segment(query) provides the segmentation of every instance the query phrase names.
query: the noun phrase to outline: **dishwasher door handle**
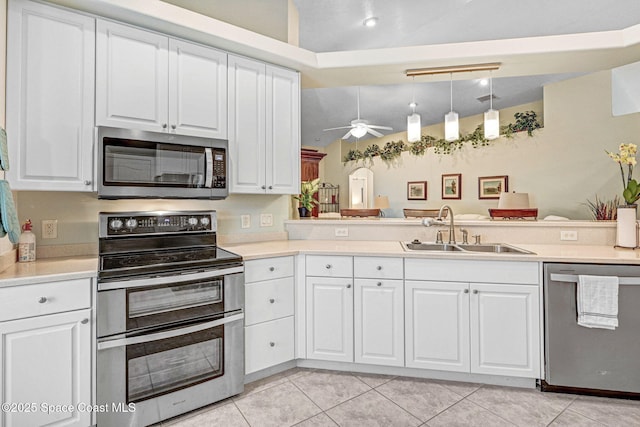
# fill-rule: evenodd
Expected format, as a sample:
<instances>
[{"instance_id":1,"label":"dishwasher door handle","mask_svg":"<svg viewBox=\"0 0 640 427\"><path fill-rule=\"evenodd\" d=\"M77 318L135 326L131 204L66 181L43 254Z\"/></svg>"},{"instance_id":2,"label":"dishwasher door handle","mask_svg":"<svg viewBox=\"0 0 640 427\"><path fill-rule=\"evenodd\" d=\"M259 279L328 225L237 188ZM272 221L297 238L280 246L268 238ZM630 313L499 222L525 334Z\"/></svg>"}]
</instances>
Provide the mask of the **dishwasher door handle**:
<instances>
[{"instance_id":1,"label":"dishwasher door handle","mask_svg":"<svg viewBox=\"0 0 640 427\"><path fill-rule=\"evenodd\" d=\"M578 282L578 275L566 274L562 274L552 273L550 276L551 281L557 282L576 283ZM619 285L630 286L640 286L640 277L619 277Z\"/></svg>"}]
</instances>

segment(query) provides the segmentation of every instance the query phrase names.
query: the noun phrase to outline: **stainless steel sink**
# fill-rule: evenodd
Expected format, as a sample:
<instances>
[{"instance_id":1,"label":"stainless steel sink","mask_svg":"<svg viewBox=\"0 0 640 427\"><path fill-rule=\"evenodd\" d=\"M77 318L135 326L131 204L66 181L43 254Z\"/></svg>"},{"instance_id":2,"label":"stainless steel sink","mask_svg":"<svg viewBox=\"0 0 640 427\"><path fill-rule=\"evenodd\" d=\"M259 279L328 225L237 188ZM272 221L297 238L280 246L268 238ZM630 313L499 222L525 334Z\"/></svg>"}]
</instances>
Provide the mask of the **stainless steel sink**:
<instances>
[{"instance_id":1,"label":"stainless steel sink","mask_svg":"<svg viewBox=\"0 0 640 427\"><path fill-rule=\"evenodd\" d=\"M405 242L401 242L404 249L410 251L463 251L460 247L456 245L444 243L427 243Z\"/></svg>"},{"instance_id":2,"label":"stainless steel sink","mask_svg":"<svg viewBox=\"0 0 640 427\"><path fill-rule=\"evenodd\" d=\"M489 243L485 244L473 244L459 245L460 248L465 251L479 252L490 253L504 253L527 254L534 254L533 252L520 248L508 244L500 243Z\"/></svg>"},{"instance_id":3,"label":"stainless steel sink","mask_svg":"<svg viewBox=\"0 0 640 427\"><path fill-rule=\"evenodd\" d=\"M414 241L412 242L400 242L405 251L423 251L460 252L458 253L467 252L495 253L518 254L534 254L536 253L504 243L470 244L460 244L434 243Z\"/></svg>"}]
</instances>

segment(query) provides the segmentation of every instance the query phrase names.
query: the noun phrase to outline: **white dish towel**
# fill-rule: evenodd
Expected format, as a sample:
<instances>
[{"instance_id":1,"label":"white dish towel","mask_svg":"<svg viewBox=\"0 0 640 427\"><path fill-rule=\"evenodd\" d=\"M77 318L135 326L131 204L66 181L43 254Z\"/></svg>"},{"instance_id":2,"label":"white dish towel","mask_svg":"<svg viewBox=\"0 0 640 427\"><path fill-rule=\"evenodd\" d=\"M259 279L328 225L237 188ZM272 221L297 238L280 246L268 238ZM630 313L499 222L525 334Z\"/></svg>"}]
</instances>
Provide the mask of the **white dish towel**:
<instances>
[{"instance_id":1,"label":"white dish towel","mask_svg":"<svg viewBox=\"0 0 640 427\"><path fill-rule=\"evenodd\" d=\"M619 281L617 276L602 276L578 275L577 296L578 324L585 327L592 328L601 328L614 330L618 325L618 299Z\"/></svg>"}]
</instances>

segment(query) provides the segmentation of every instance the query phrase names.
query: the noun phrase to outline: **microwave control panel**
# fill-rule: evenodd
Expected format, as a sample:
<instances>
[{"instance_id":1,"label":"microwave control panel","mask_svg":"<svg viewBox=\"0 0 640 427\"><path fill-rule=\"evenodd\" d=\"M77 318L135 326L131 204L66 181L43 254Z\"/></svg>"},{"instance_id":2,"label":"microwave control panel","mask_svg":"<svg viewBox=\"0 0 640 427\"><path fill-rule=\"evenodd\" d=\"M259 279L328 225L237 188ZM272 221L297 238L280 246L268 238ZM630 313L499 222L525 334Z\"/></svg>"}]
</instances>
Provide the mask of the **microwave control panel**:
<instances>
[{"instance_id":1,"label":"microwave control panel","mask_svg":"<svg viewBox=\"0 0 640 427\"><path fill-rule=\"evenodd\" d=\"M212 149L213 163L213 171L212 188L226 188L226 151L223 149Z\"/></svg>"}]
</instances>

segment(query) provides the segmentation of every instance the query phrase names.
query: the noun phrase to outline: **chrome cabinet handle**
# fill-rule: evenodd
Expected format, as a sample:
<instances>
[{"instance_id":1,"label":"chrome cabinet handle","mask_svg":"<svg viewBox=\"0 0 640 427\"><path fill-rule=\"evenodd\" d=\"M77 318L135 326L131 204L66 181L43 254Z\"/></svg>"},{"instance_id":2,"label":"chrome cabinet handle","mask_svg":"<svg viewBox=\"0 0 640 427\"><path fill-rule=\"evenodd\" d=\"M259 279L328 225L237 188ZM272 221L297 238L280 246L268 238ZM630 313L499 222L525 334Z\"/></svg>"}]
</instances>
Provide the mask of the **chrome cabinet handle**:
<instances>
[{"instance_id":1,"label":"chrome cabinet handle","mask_svg":"<svg viewBox=\"0 0 640 427\"><path fill-rule=\"evenodd\" d=\"M346 288L347 286L347 288L351 288L351 284L347 284Z\"/></svg>"},{"instance_id":2,"label":"chrome cabinet handle","mask_svg":"<svg viewBox=\"0 0 640 427\"><path fill-rule=\"evenodd\" d=\"M377 282L377 286L380 286L378 287L382 286L382 282Z\"/></svg>"},{"instance_id":3,"label":"chrome cabinet handle","mask_svg":"<svg viewBox=\"0 0 640 427\"><path fill-rule=\"evenodd\" d=\"M40 297L38 301L38 302L42 304L42 303L46 303L47 302L47 298L43 296L44 297Z\"/></svg>"},{"instance_id":4,"label":"chrome cabinet handle","mask_svg":"<svg viewBox=\"0 0 640 427\"><path fill-rule=\"evenodd\" d=\"M166 129L167 128L167 124L165 123L163 123L162 126L163 129Z\"/></svg>"},{"instance_id":5,"label":"chrome cabinet handle","mask_svg":"<svg viewBox=\"0 0 640 427\"><path fill-rule=\"evenodd\" d=\"M91 183L91 181L89 180L85 180L84 183L84 185L90 185Z\"/></svg>"},{"instance_id":6,"label":"chrome cabinet handle","mask_svg":"<svg viewBox=\"0 0 640 427\"><path fill-rule=\"evenodd\" d=\"M177 126L174 124L172 124L171 127L174 131L175 130Z\"/></svg>"},{"instance_id":7,"label":"chrome cabinet handle","mask_svg":"<svg viewBox=\"0 0 640 427\"><path fill-rule=\"evenodd\" d=\"M331 269L332 265L331 267L331 264L328 264L324 267L327 269Z\"/></svg>"},{"instance_id":8,"label":"chrome cabinet handle","mask_svg":"<svg viewBox=\"0 0 640 427\"><path fill-rule=\"evenodd\" d=\"M266 189L266 187L267 186L263 185L262 184L261 189Z\"/></svg>"},{"instance_id":9,"label":"chrome cabinet handle","mask_svg":"<svg viewBox=\"0 0 640 427\"><path fill-rule=\"evenodd\" d=\"M269 268L269 271L273 272L275 270L275 266L274 268L273 266Z\"/></svg>"},{"instance_id":10,"label":"chrome cabinet handle","mask_svg":"<svg viewBox=\"0 0 640 427\"><path fill-rule=\"evenodd\" d=\"M377 266L377 270L379 271L382 270L383 267L381 266Z\"/></svg>"},{"instance_id":11,"label":"chrome cabinet handle","mask_svg":"<svg viewBox=\"0 0 640 427\"><path fill-rule=\"evenodd\" d=\"M273 342L271 342L269 343L270 347L274 347L275 345L275 343Z\"/></svg>"},{"instance_id":12,"label":"chrome cabinet handle","mask_svg":"<svg viewBox=\"0 0 640 427\"><path fill-rule=\"evenodd\" d=\"M275 299L271 298L270 297L269 301L271 304L275 303Z\"/></svg>"},{"instance_id":13,"label":"chrome cabinet handle","mask_svg":"<svg viewBox=\"0 0 640 427\"><path fill-rule=\"evenodd\" d=\"M273 189L273 185L272 187L271 185L267 188L272 189Z\"/></svg>"},{"instance_id":14,"label":"chrome cabinet handle","mask_svg":"<svg viewBox=\"0 0 640 427\"><path fill-rule=\"evenodd\" d=\"M473 292L473 294L478 294L479 291L476 289L474 289Z\"/></svg>"},{"instance_id":15,"label":"chrome cabinet handle","mask_svg":"<svg viewBox=\"0 0 640 427\"><path fill-rule=\"evenodd\" d=\"M90 321L86 318L82 320L81 322L82 324L86 324Z\"/></svg>"},{"instance_id":16,"label":"chrome cabinet handle","mask_svg":"<svg viewBox=\"0 0 640 427\"><path fill-rule=\"evenodd\" d=\"M464 291L462 291L466 294L469 293L469 289L464 289Z\"/></svg>"}]
</instances>

